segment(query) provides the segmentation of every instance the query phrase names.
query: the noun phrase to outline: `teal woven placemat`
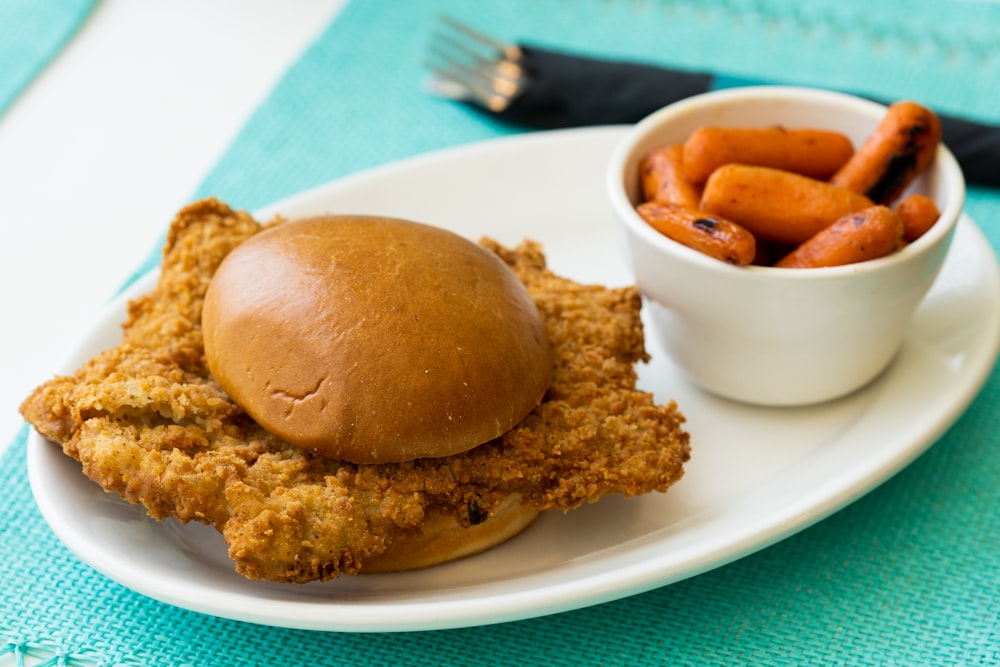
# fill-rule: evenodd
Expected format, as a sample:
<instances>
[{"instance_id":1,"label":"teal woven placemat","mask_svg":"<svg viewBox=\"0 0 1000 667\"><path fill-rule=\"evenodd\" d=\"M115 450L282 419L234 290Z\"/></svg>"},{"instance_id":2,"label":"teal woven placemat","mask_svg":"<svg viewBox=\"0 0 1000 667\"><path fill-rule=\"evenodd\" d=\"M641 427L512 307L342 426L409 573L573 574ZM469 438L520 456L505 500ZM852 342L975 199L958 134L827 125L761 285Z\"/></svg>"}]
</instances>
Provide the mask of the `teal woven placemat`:
<instances>
[{"instance_id":1,"label":"teal woven placemat","mask_svg":"<svg viewBox=\"0 0 1000 667\"><path fill-rule=\"evenodd\" d=\"M486 627L407 634L352 635L267 628L204 616L145 599L96 573L63 548L36 511L25 476L25 430L0 459L0 480L6 500L0 527L0 654L46 649L69 664L92 664L217 665L548 664L552 665L867 664L918 665L999 663L1000 659L1000 375L995 369L969 410L932 449L896 477L851 506L794 537L723 568L629 599L550 617ZM426 97L421 88L420 56L430 18L442 8L501 35L602 55L631 56L753 78L842 87L886 97L913 97L948 111L1000 122L1000 4L938 0L885 7L869 2L734 0L710 5L652 0L501 0L491 3L354 0L280 83L195 194L214 194L249 210L330 179L413 154L516 131L457 105ZM1000 249L1000 192L972 189L967 209Z\"/></svg>"},{"instance_id":2,"label":"teal woven placemat","mask_svg":"<svg viewBox=\"0 0 1000 667\"><path fill-rule=\"evenodd\" d=\"M0 5L0 115L7 111L17 97L58 54L83 23L95 4L97 0L4 0Z\"/></svg>"}]
</instances>

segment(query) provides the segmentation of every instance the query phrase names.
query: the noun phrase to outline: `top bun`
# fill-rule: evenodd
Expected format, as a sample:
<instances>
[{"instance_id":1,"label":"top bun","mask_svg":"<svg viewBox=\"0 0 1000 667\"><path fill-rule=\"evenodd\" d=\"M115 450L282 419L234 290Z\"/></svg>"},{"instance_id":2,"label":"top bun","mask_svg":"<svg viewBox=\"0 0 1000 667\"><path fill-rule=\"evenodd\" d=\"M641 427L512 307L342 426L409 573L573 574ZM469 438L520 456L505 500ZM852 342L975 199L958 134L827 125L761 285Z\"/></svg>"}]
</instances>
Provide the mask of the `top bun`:
<instances>
[{"instance_id":1,"label":"top bun","mask_svg":"<svg viewBox=\"0 0 1000 667\"><path fill-rule=\"evenodd\" d=\"M264 428L284 440L330 458L357 463L385 463L456 454L498 437L519 422L539 403L551 379L553 358L535 302L508 266L487 249L444 229L403 220L370 216L328 216L286 222L261 231L237 247L223 260L207 291L202 312L206 360L215 378L236 402Z\"/></svg>"}]
</instances>

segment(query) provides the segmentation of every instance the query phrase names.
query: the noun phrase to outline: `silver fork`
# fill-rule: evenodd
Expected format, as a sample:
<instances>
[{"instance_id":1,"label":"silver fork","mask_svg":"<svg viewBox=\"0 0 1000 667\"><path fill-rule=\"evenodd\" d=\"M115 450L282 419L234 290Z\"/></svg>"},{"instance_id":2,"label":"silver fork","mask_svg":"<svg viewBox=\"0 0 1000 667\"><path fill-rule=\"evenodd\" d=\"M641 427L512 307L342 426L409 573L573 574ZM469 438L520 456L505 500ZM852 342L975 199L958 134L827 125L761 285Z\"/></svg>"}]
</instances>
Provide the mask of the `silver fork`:
<instances>
[{"instance_id":1,"label":"silver fork","mask_svg":"<svg viewBox=\"0 0 1000 667\"><path fill-rule=\"evenodd\" d=\"M431 74L427 82L428 90L437 95L476 103L495 113L503 112L511 103L532 81L522 64L523 51L517 45L501 42L470 27L447 15L439 15L437 23L431 32L425 63Z\"/></svg>"}]
</instances>

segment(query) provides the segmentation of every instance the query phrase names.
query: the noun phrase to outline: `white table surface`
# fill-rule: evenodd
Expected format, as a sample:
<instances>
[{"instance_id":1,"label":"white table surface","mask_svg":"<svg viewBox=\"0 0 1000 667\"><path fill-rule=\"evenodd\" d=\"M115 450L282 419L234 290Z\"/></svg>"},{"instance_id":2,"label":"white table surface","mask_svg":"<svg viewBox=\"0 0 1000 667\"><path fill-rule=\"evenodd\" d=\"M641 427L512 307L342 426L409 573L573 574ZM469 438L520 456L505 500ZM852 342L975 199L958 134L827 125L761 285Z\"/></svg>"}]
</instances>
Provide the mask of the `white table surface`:
<instances>
[{"instance_id":1,"label":"white table surface","mask_svg":"<svg viewBox=\"0 0 1000 667\"><path fill-rule=\"evenodd\" d=\"M235 0L147 2L103 0L65 50L0 119L0 216L4 239L0 246L0 312L4 312L0 364L0 449L7 446L23 422L16 408L33 387L49 378L78 334L157 242L173 214L186 203L248 117L286 70L339 10L345 0Z\"/></svg>"}]
</instances>

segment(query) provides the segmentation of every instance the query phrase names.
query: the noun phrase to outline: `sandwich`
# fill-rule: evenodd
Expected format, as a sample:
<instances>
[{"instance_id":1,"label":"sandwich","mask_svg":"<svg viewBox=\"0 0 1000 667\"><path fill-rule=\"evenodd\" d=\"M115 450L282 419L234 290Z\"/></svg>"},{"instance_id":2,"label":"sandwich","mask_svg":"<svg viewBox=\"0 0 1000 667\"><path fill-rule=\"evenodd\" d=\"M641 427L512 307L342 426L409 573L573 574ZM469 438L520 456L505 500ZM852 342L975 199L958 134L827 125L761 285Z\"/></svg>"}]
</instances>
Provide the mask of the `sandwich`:
<instances>
[{"instance_id":1,"label":"sandwich","mask_svg":"<svg viewBox=\"0 0 1000 667\"><path fill-rule=\"evenodd\" d=\"M526 529L542 511L565 511L608 495L663 492L681 478L691 450L683 416L673 401L662 404L636 387L636 364L646 359L637 290L580 284L550 272L541 247L529 240L512 249L488 239L475 242L427 223L378 216L330 215L263 223L212 198L185 207L170 226L157 286L130 304L120 344L95 356L71 375L55 377L32 392L20 409L37 431L81 464L83 473L108 492L143 506L153 518L206 523L223 533L236 571L249 578L301 583L352 574L407 570L436 565L496 547Z\"/></svg>"}]
</instances>

